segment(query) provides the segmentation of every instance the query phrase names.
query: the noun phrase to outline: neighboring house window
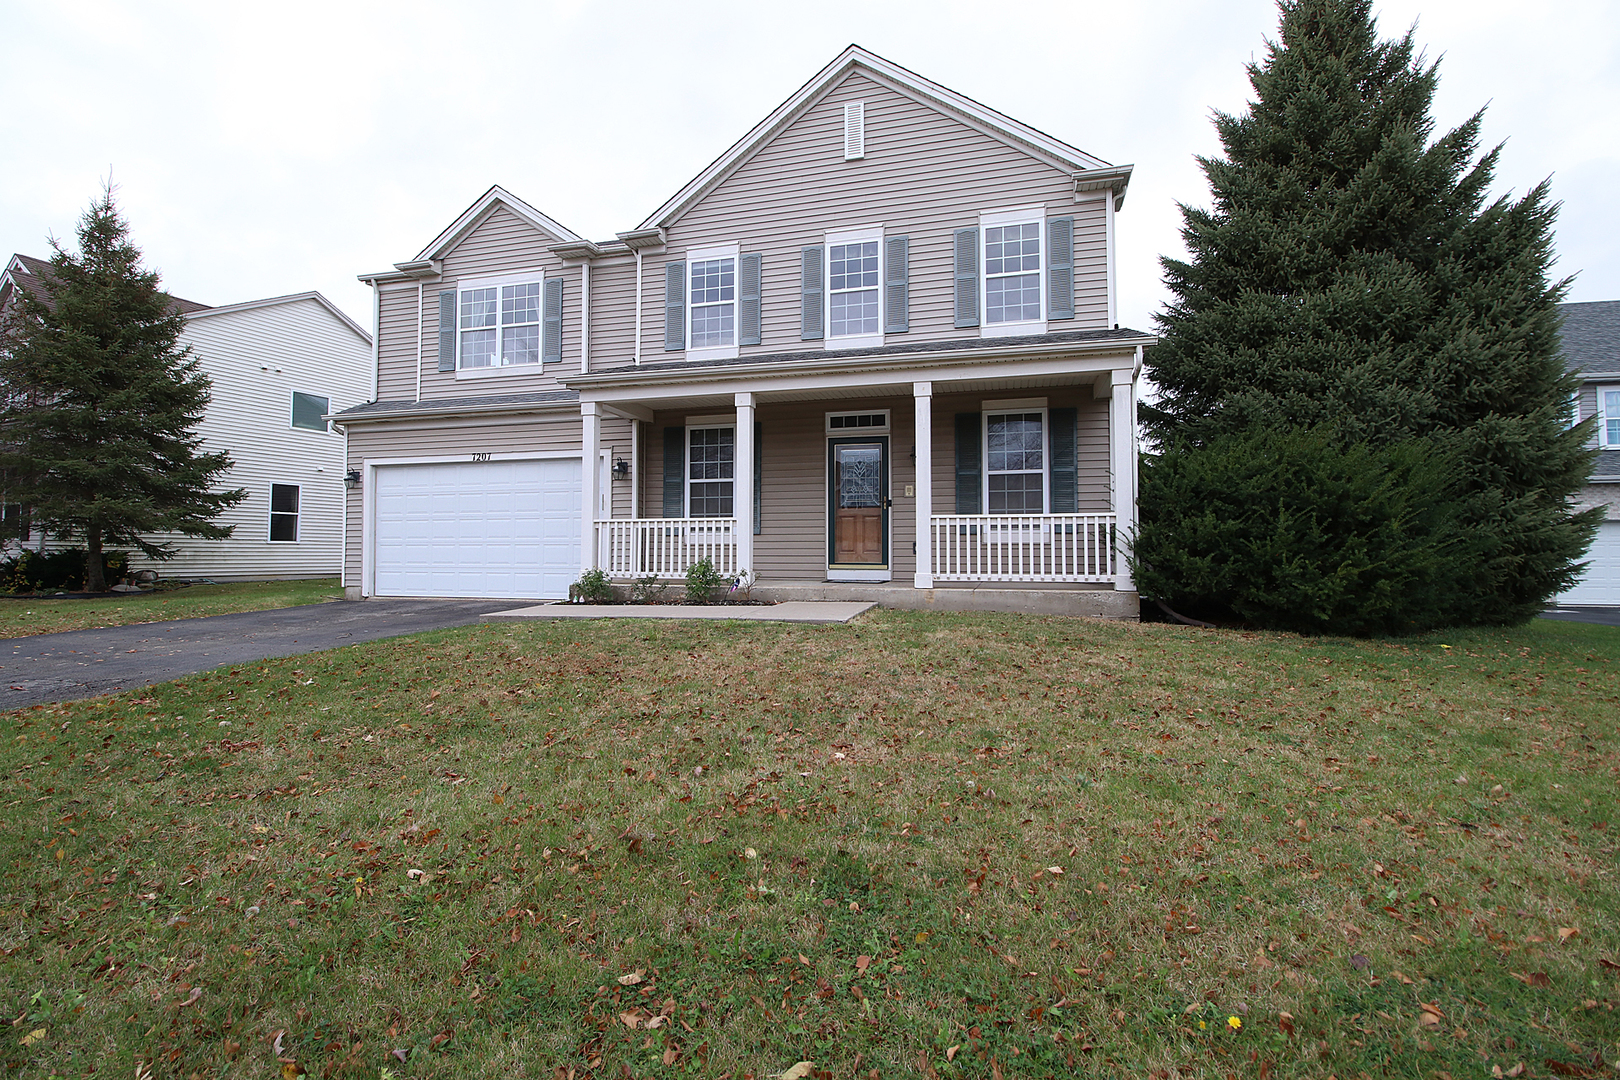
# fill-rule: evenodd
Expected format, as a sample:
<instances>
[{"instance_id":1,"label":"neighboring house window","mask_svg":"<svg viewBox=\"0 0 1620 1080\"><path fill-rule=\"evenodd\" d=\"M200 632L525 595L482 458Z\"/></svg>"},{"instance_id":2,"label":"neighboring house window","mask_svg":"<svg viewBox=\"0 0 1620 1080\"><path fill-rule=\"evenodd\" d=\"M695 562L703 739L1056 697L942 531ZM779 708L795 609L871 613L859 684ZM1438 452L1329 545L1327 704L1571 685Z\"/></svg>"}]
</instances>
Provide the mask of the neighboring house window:
<instances>
[{"instance_id":1,"label":"neighboring house window","mask_svg":"<svg viewBox=\"0 0 1620 1080\"><path fill-rule=\"evenodd\" d=\"M1599 427L1599 446L1605 449L1620 449L1620 387L1608 386L1599 386L1597 392Z\"/></svg>"},{"instance_id":2,"label":"neighboring house window","mask_svg":"<svg viewBox=\"0 0 1620 1080\"><path fill-rule=\"evenodd\" d=\"M322 418L329 412L329 398L321 396L294 391L292 397L290 427L325 432L329 430L329 422Z\"/></svg>"},{"instance_id":3,"label":"neighboring house window","mask_svg":"<svg viewBox=\"0 0 1620 1080\"><path fill-rule=\"evenodd\" d=\"M984 414L986 509L990 514L1043 514L1046 509L1046 415L1044 410Z\"/></svg>"},{"instance_id":4,"label":"neighboring house window","mask_svg":"<svg viewBox=\"0 0 1620 1080\"><path fill-rule=\"evenodd\" d=\"M700 251L692 253L687 266L689 323L688 346L691 351L736 350L737 255L735 249L721 251Z\"/></svg>"},{"instance_id":5,"label":"neighboring house window","mask_svg":"<svg viewBox=\"0 0 1620 1080\"><path fill-rule=\"evenodd\" d=\"M459 335L460 367L464 369L536 364L540 363L541 282L537 280L508 284L472 285L459 291Z\"/></svg>"},{"instance_id":6,"label":"neighboring house window","mask_svg":"<svg viewBox=\"0 0 1620 1080\"><path fill-rule=\"evenodd\" d=\"M31 539L31 530L27 507L19 503L5 503L0 511L0 539L13 540L25 543Z\"/></svg>"},{"instance_id":7,"label":"neighboring house window","mask_svg":"<svg viewBox=\"0 0 1620 1080\"><path fill-rule=\"evenodd\" d=\"M300 491L299 485L272 484L271 491L269 526L269 540L279 542L296 542L299 538Z\"/></svg>"},{"instance_id":8,"label":"neighboring house window","mask_svg":"<svg viewBox=\"0 0 1620 1080\"><path fill-rule=\"evenodd\" d=\"M687 429L687 517L733 517L735 428L728 427L691 427Z\"/></svg>"},{"instance_id":9,"label":"neighboring house window","mask_svg":"<svg viewBox=\"0 0 1620 1080\"><path fill-rule=\"evenodd\" d=\"M873 344L881 344L882 229L878 228L849 233L827 234L827 281L828 339L870 338ZM837 341L837 347L853 347L857 342Z\"/></svg>"}]
</instances>

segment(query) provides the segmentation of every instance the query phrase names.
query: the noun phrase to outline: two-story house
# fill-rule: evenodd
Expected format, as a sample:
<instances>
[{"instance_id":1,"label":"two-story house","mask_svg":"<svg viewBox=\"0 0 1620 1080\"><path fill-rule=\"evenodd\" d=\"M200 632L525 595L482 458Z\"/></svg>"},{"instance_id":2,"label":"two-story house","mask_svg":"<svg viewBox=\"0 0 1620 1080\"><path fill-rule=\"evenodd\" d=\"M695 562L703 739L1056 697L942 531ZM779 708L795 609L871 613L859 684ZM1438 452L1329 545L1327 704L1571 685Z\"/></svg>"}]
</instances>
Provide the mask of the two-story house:
<instances>
[{"instance_id":1,"label":"two-story house","mask_svg":"<svg viewBox=\"0 0 1620 1080\"><path fill-rule=\"evenodd\" d=\"M1620 605L1620 301L1563 303L1561 341L1566 367L1583 381L1572 405L1572 423L1596 416L1595 446L1599 451L1588 482L1577 497L1582 506L1603 506L1606 513L1586 557L1588 565L1579 583L1554 599L1559 603L1575 605Z\"/></svg>"},{"instance_id":2,"label":"two-story house","mask_svg":"<svg viewBox=\"0 0 1620 1080\"><path fill-rule=\"evenodd\" d=\"M1135 616L1135 595L1122 551L1135 523L1135 403L1142 351L1154 339L1116 325L1115 219L1132 174L861 49L852 46L639 225L606 241L586 240L497 186L410 260L362 278L376 290L377 400L339 414L361 482L350 498L345 585L350 596L562 597L585 568L600 567L618 581L676 577L705 556L726 576L749 568L769 596L866 595L904 606L990 606Z\"/></svg>"},{"instance_id":3,"label":"two-story house","mask_svg":"<svg viewBox=\"0 0 1620 1080\"><path fill-rule=\"evenodd\" d=\"M222 512L216 523L234 527L230 539L210 540L178 535L153 536L176 550L172 559L156 563L136 553L131 565L173 578L236 580L311 578L338 575L343 557L346 456L344 437L325 417L374 396L371 375L374 368L371 336L318 292L307 292L215 307L172 297L172 307L187 321L179 342L189 349L211 381L211 401L195 429L205 451L227 450L233 465L216 487L247 490L247 498ZM16 289L38 290L52 267L48 261L14 254L0 275L0 310L4 310ZM47 536L27 522L27 507L7 502L5 509L15 541L35 550L72 546L76 541Z\"/></svg>"}]
</instances>

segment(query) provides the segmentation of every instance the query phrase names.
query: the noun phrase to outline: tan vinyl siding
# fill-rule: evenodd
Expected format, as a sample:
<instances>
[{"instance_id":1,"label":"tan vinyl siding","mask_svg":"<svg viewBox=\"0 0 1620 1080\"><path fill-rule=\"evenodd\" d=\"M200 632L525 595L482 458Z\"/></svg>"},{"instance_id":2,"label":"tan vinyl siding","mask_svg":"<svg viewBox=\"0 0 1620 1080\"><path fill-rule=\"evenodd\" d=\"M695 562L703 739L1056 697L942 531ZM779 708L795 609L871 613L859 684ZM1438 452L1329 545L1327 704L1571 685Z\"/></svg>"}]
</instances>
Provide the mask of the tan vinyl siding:
<instances>
[{"instance_id":1,"label":"tan vinyl siding","mask_svg":"<svg viewBox=\"0 0 1620 1080\"><path fill-rule=\"evenodd\" d=\"M418 350L418 322L413 318L417 303L417 286L410 285L384 285L380 291L380 311L377 400L394 401L410 401L415 399L416 391L415 367ZM437 346L436 287L432 293L435 314L431 325L435 331L431 350L422 345L436 360Z\"/></svg>"},{"instance_id":2,"label":"tan vinyl siding","mask_svg":"<svg viewBox=\"0 0 1620 1080\"><path fill-rule=\"evenodd\" d=\"M498 204L443 258L441 276L422 285L421 400L536 392L562 388L559 380L579 372L581 316L581 269L577 266L567 266L547 249L559 241ZM465 281L514 275L531 270L541 270L548 278L560 276L564 279L562 362L526 367L521 373L457 379L454 373L438 371L438 294ZM379 400L416 400L417 331L408 311L391 315L391 290L385 289L379 389ZM398 303L415 306L415 287L410 285L408 301L402 287Z\"/></svg>"},{"instance_id":3,"label":"tan vinyl siding","mask_svg":"<svg viewBox=\"0 0 1620 1080\"><path fill-rule=\"evenodd\" d=\"M954 326L954 230L977 225L980 212L1044 203L1048 216L1075 215L1076 319L1051 322L1053 331L1106 328L1108 308L1104 193L1089 193L1076 202L1071 171L924 103L864 73L851 74L670 226L667 251L647 257L642 330L644 359L668 359L680 354L664 352L664 264L699 246L738 243L743 253L762 253L763 344L741 349L742 356L822 347L800 338L800 249L823 242L825 232L882 223L887 236L910 236L910 332L887 336L890 344L978 336ZM857 100L866 102L866 158L845 162L841 149L843 103ZM633 318L633 293L628 306L597 307L597 317L605 322Z\"/></svg>"},{"instance_id":4,"label":"tan vinyl siding","mask_svg":"<svg viewBox=\"0 0 1620 1080\"><path fill-rule=\"evenodd\" d=\"M367 460L380 463L392 460L471 460L473 454L580 453L582 438L581 417L575 410L510 418L490 417L408 419L353 426L350 431L347 468L363 471ZM362 571L363 499L361 490L350 491L347 501L348 543L345 558L345 584L360 585ZM628 459L631 439L629 421L606 417L601 420L601 449L611 451L616 448ZM613 515L629 517L629 482L614 481Z\"/></svg>"},{"instance_id":5,"label":"tan vinyl siding","mask_svg":"<svg viewBox=\"0 0 1620 1080\"><path fill-rule=\"evenodd\" d=\"M629 365L634 359L635 257L619 255L594 260L591 270L592 314L591 331L591 362L594 369ZM643 304L662 300L662 283L655 298L644 286ZM650 271L654 263L644 258L644 272ZM643 340L643 351L649 345Z\"/></svg>"},{"instance_id":6,"label":"tan vinyl siding","mask_svg":"<svg viewBox=\"0 0 1620 1080\"><path fill-rule=\"evenodd\" d=\"M168 534L152 538L176 547L176 558L162 563L135 561L168 577L254 580L337 575L342 557L344 435L290 427L293 391L326 396L333 412L362 403L370 392L370 346L315 299L301 300L189 320L181 342L190 345L212 383L212 400L196 430L206 451L227 451L234 463L216 489L244 488L247 498L222 513L215 522L235 529L229 540L206 540ZM270 543L268 519L271 484L300 486L299 541Z\"/></svg>"}]
</instances>

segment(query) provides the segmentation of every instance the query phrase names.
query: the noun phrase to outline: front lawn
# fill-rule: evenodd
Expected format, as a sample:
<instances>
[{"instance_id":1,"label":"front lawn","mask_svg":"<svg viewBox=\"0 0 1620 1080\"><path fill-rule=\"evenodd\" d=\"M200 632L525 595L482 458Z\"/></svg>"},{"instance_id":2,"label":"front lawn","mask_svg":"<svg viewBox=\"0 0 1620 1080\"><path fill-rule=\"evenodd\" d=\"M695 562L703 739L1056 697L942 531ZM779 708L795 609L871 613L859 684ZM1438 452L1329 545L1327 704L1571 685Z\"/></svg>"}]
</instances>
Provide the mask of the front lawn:
<instances>
[{"instance_id":1,"label":"front lawn","mask_svg":"<svg viewBox=\"0 0 1620 1080\"><path fill-rule=\"evenodd\" d=\"M109 598L82 599L54 598L0 598L0 639L42 634L290 607L342 598L341 588L336 578L290 581L270 581L188 586L171 590Z\"/></svg>"},{"instance_id":2,"label":"front lawn","mask_svg":"<svg viewBox=\"0 0 1620 1080\"><path fill-rule=\"evenodd\" d=\"M1562 622L1383 643L1006 616L876 612L846 627L680 622L501 622L229 669L123 695L8 715L0 841L0 1059L9 1075L621 1078L788 1075L970 1078L1096 1075L1179 1077L1609 1076L1620 1053L1620 898L1616 888L1618 631Z\"/></svg>"}]
</instances>

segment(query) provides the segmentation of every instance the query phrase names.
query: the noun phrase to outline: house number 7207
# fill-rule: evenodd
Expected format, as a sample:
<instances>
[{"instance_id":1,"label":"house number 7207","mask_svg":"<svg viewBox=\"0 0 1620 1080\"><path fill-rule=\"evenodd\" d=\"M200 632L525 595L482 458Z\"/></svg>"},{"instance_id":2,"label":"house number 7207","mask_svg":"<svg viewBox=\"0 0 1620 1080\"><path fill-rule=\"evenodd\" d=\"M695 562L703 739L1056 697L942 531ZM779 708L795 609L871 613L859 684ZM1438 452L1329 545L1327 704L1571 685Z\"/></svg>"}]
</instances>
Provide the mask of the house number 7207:
<instances>
[{"instance_id":1,"label":"house number 7207","mask_svg":"<svg viewBox=\"0 0 1620 1080\"><path fill-rule=\"evenodd\" d=\"M473 453L471 456L471 460L477 462L485 462L491 460L491 453L487 452L482 452L480 453Z\"/></svg>"}]
</instances>

